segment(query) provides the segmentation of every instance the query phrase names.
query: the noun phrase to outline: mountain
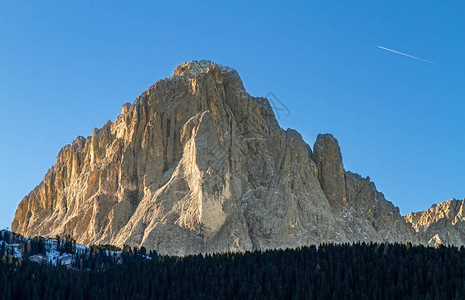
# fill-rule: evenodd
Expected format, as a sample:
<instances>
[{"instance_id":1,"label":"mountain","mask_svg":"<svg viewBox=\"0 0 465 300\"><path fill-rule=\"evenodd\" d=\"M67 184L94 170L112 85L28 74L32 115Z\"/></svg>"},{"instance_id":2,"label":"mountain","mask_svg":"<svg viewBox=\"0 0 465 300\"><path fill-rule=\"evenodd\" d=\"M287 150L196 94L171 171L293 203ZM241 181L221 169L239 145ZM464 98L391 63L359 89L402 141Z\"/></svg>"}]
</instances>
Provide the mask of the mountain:
<instances>
[{"instance_id":1,"label":"mountain","mask_svg":"<svg viewBox=\"0 0 465 300\"><path fill-rule=\"evenodd\" d=\"M448 245L465 245L465 197L463 200L451 199L441 203L433 205L425 211L408 213L404 218L407 222L411 224L420 237L421 241L426 244L437 246L441 244Z\"/></svg>"},{"instance_id":2,"label":"mountain","mask_svg":"<svg viewBox=\"0 0 465 300\"><path fill-rule=\"evenodd\" d=\"M20 202L11 226L12 231L28 236L42 236L71 235L81 244L103 244L143 246L163 254L183 255L199 253L294 247L325 242L388 241L419 241L416 232L401 216L398 208L384 198L369 179L344 170L341 152L337 140L330 134L319 135L312 150L295 130L280 128L268 99L249 96L236 70L208 61L193 61L177 66L171 78L162 79L149 88L131 104L123 105L122 112L113 123L109 121L100 129L95 129L90 137L80 137L60 150L55 164L47 173L42 182Z\"/></svg>"}]
</instances>

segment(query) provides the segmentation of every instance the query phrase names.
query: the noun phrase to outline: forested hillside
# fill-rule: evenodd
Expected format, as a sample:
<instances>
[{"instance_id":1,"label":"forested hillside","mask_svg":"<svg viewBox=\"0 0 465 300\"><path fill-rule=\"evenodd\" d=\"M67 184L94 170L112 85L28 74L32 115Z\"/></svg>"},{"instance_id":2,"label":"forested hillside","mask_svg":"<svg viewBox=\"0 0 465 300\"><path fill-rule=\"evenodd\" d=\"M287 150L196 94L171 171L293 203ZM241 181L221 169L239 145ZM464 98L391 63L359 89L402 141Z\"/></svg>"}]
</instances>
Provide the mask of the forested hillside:
<instances>
[{"instance_id":1,"label":"forested hillside","mask_svg":"<svg viewBox=\"0 0 465 300\"><path fill-rule=\"evenodd\" d=\"M153 251L146 251L145 247L137 248L132 248L126 245L121 249L111 245L92 245L89 247L80 245L70 236L51 238L36 237L32 238L22 236L6 230L0 230L0 253L4 261L16 258L21 260L23 259L44 264L61 266L65 266L70 269L90 271L100 269L100 270L121 264L128 263L140 259L150 259L157 258L158 254Z\"/></svg>"},{"instance_id":2,"label":"forested hillside","mask_svg":"<svg viewBox=\"0 0 465 300\"><path fill-rule=\"evenodd\" d=\"M434 248L396 244L355 244L351 245L324 245L293 250L276 250L264 252L188 256L184 258L152 255L146 259L122 259L120 263L97 266L93 271L80 271L61 266L34 263L26 259L19 259L5 253L0 263L0 299L198 299L415 299L463 299L465 295L465 248L446 247ZM137 258L132 251L122 254L133 258ZM108 257L105 251L100 251L101 258ZM90 256L97 256L97 251Z\"/></svg>"}]
</instances>

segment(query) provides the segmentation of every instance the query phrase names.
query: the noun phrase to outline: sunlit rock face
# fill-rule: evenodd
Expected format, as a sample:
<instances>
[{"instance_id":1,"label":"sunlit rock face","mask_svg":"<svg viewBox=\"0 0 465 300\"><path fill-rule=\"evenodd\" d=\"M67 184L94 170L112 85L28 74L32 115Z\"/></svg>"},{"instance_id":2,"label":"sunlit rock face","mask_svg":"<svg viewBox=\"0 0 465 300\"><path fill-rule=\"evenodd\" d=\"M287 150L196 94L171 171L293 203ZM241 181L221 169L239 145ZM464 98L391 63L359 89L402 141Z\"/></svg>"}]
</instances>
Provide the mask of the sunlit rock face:
<instances>
[{"instance_id":1,"label":"sunlit rock face","mask_svg":"<svg viewBox=\"0 0 465 300\"><path fill-rule=\"evenodd\" d=\"M59 151L56 163L47 173L44 179L18 206L12 225L12 230L27 236L52 236L69 234L82 244L104 244L144 246L164 254L183 255L199 253L294 247L326 242L385 241L410 241L415 238L414 231L400 215L398 210L380 194L370 180L344 170L340 150L335 138L330 135L320 135L315 144L313 153L297 131L280 129L268 100L250 96L246 91L236 70L207 61L192 61L178 66L171 78L161 80L149 88L131 104L124 104L121 113L113 123L109 121L100 129L95 129L91 137L80 137Z\"/></svg>"},{"instance_id":2,"label":"sunlit rock face","mask_svg":"<svg viewBox=\"0 0 465 300\"><path fill-rule=\"evenodd\" d=\"M410 213L403 218L413 227L420 237L421 241L425 244L435 246L442 245L455 245L459 246L465 244L465 198L462 200L451 199L441 203L433 205L425 211Z\"/></svg>"}]
</instances>

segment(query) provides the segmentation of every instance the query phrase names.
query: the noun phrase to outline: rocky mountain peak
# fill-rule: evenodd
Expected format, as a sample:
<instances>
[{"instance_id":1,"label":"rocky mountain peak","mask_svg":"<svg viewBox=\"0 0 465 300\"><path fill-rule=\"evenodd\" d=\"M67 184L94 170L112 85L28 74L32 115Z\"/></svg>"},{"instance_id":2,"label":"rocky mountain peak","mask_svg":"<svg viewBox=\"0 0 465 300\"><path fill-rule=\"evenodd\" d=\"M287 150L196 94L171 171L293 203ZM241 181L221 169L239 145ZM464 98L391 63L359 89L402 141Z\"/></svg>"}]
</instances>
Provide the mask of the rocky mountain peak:
<instances>
[{"instance_id":1,"label":"rocky mountain peak","mask_svg":"<svg viewBox=\"0 0 465 300\"><path fill-rule=\"evenodd\" d=\"M461 245L465 244L465 198L462 200L458 200L454 198L448 200L431 206L425 211L408 213L404 218L410 224L426 243L434 245L444 244Z\"/></svg>"},{"instance_id":2,"label":"rocky mountain peak","mask_svg":"<svg viewBox=\"0 0 465 300\"><path fill-rule=\"evenodd\" d=\"M347 202L345 186L345 173L343 165L342 156L338 142L332 134L319 134L314 145L313 152L313 158L318 168L318 176L322 187L331 205L334 209L339 210L346 206Z\"/></svg>"},{"instance_id":3,"label":"rocky mountain peak","mask_svg":"<svg viewBox=\"0 0 465 300\"><path fill-rule=\"evenodd\" d=\"M52 236L69 234L82 244L105 244L141 246L166 254L181 255L200 253L294 247L325 242L385 241L413 241L412 228L401 217L397 209L378 192L371 181L344 170L340 148L336 139L330 134L318 136L313 152L296 131L281 129L267 99L247 94L237 71L208 61L193 61L177 66L171 78L162 79L150 87L131 104L123 105L122 112L113 123L109 122L86 138L80 137L74 142L60 150L56 163L49 171L42 182L20 202L11 229L26 236Z\"/></svg>"},{"instance_id":4,"label":"rocky mountain peak","mask_svg":"<svg viewBox=\"0 0 465 300\"><path fill-rule=\"evenodd\" d=\"M202 60L198 61L194 60L193 61L185 62L176 67L174 71L173 72L173 76L185 76L194 77L194 76L199 74L200 73L205 73L209 70L208 69L215 66L219 66L212 62L207 60Z\"/></svg>"},{"instance_id":5,"label":"rocky mountain peak","mask_svg":"<svg viewBox=\"0 0 465 300\"><path fill-rule=\"evenodd\" d=\"M234 69L224 66L215 63L208 60L201 60L199 61L193 60L188 62L185 62L176 67L173 72L173 76L185 76L191 78L203 73L207 73L210 69L218 69L224 73L238 73Z\"/></svg>"}]
</instances>

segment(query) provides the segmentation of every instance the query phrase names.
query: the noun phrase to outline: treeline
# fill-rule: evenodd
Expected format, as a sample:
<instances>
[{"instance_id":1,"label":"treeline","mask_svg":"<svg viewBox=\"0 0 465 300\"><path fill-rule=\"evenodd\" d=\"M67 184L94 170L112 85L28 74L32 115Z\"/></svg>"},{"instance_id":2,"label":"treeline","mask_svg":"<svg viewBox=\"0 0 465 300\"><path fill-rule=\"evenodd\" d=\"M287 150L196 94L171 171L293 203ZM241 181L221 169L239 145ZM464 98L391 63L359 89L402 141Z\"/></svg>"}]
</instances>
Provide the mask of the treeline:
<instances>
[{"instance_id":1,"label":"treeline","mask_svg":"<svg viewBox=\"0 0 465 300\"><path fill-rule=\"evenodd\" d=\"M46 255L46 246L45 239L39 237L31 238L26 238L22 236L6 230L2 230L0 233L0 256L9 255L14 255L15 253L14 249L18 249L24 257L28 257L34 255Z\"/></svg>"},{"instance_id":2,"label":"treeline","mask_svg":"<svg viewBox=\"0 0 465 300\"><path fill-rule=\"evenodd\" d=\"M6 242L7 244L11 244L18 243L22 242L25 238L22 236L9 231L10 230L0 230L0 242Z\"/></svg>"},{"instance_id":3,"label":"treeline","mask_svg":"<svg viewBox=\"0 0 465 300\"><path fill-rule=\"evenodd\" d=\"M343 245L324 245L293 250L278 250L259 252L217 254L204 256L200 255L185 257L154 256L150 259L138 259L108 268L100 268L95 271L79 271L39 264L4 256L0 264L0 299L7 299L423 299L465 299L465 248L447 247L433 248L400 244L349 244Z\"/></svg>"},{"instance_id":4,"label":"treeline","mask_svg":"<svg viewBox=\"0 0 465 300\"><path fill-rule=\"evenodd\" d=\"M147 252L144 247L138 248L136 247L132 248L127 245L122 249L112 245L93 245L89 247L82 247L78 250L76 242L71 236L67 235L63 237L58 236L54 239L50 239L41 237L28 238L3 229L0 233L0 256L4 261L10 260L9 256L15 256L15 249L17 249L21 258L27 259L31 259L35 256L40 256L42 259L35 259L43 264L60 265L64 264L69 268L84 271L103 270L121 264L130 262L141 259L150 259L158 257L157 253L153 251ZM57 252L58 256L55 262L47 258L52 256L53 252Z\"/></svg>"},{"instance_id":5,"label":"treeline","mask_svg":"<svg viewBox=\"0 0 465 300\"><path fill-rule=\"evenodd\" d=\"M48 250L57 250L61 255L65 253L72 254L76 253L76 241L71 236L67 235L62 238L58 236L54 239L48 239L41 237L28 238L6 230L0 230L0 255L4 255L6 250L8 255L14 255L14 249L18 249L20 252L22 257L29 258L30 256L39 255L45 256Z\"/></svg>"},{"instance_id":6,"label":"treeline","mask_svg":"<svg viewBox=\"0 0 465 300\"><path fill-rule=\"evenodd\" d=\"M155 259L159 258L157 252L151 251L147 252L145 248L138 249L137 247L132 248L126 245L123 249L114 246L104 245L100 245L98 246L91 246L84 251L78 252L73 256L73 259L70 265L73 269L83 271L103 270L108 269L117 265L126 264L139 260Z\"/></svg>"}]
</instances>

